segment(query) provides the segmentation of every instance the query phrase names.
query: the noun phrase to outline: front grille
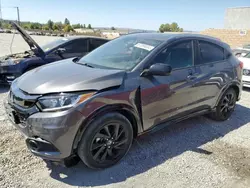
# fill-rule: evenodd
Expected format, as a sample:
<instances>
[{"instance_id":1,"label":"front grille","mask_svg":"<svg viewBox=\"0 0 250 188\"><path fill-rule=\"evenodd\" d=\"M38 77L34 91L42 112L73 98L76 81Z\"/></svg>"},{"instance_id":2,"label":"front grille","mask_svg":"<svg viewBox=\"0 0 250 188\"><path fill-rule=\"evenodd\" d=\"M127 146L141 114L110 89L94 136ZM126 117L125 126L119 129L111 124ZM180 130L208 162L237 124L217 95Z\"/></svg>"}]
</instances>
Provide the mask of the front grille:
<instances>
[{"instance_id":1,"label":"front grille","mask_svg":"<svg viewBox=\"0 0 250 188\"><path fill-rule=\"evenodd\" d=\"M248 69L243 69L243 75L248 76L250 76L250 70Z\"/></svg>"},{"instance_id":2,"label":"front grille","mask_svg":"<svg viewBox=\"0 0 250 188\"><path fill-rule=\"evenodd\" d=\"M15 93L12 91L10 91L9 96L9 102L12 104L14 104L24 108L28 108L32 107L35 103L35 100L33 99L29 99L26 97L22 97L16 93ZM20 90L17 92L22 92L21 94L22 96L26 95L25 93Z\"/></svg>"}]
</instances>

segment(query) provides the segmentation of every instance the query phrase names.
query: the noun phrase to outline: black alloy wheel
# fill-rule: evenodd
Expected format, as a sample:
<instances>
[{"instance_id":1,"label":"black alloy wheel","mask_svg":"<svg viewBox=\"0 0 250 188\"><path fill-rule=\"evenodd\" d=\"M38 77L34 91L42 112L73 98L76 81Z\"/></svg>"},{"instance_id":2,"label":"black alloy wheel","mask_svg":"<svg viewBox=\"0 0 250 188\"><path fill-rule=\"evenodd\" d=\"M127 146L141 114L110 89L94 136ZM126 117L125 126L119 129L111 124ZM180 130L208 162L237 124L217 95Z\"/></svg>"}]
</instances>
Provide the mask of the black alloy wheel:
<instances>
[{"instance_id":1,"label":"black alloy wheel","mask_svg":"<svg viewBox=\"0 0 250 188\"><path fill-rule=\"evenodd\" d=\"M93 168L105 168L109 167L113 165L122 159L126 154L131 146L133 138L133 131L132 126L128 119L122 115L118 113L108 113L96 119L89 124L83 135L78 147L78 155L87 166Z\"/></svg>"},{"instance_id":2,"label":"black alloy wheel","mask_svg":"<svg viewBox=\"0 0 250 188\"><path fill-rule=\"evenodd\" d=\"M234 93L235 92L228 92L224 97L222 100L222 103L220 105L220 111L223 117L228 117L234 109L235 105L235 100L236 102L235 97L236 97Z\"/></svg>"},{"instance_id":3,"label":"black alloy wheel","mask_svg":"<svg viewBox=\"0 0 250 188\"><path fill-rule=\"evenodd\" d=\"M231 89L227 90L221 98L219 102L217 108L216 106L216 111L212 113L210 117L215 120L222 121L227 120L231 115L235 108L236 104L236 93L234 89L230 88Z\"/></svg>"},{"instance_id":4,"label":"black alloy wheel","mask_svg":"<svg viewBox=\"0 0 250 188\"><path fill-rule=\"evenodd\" d=\"M92 141L91 148L91 153L93 157L94 160L98 162L106 162L112 160L114 160L123 154L123 150L125 149L126 144L128 140L128 135L126 132L125 127L121 125L120 125L118 121L117 123L110 123L106 125L103 126L94 137Z\"/></svg>"}]
</instances>

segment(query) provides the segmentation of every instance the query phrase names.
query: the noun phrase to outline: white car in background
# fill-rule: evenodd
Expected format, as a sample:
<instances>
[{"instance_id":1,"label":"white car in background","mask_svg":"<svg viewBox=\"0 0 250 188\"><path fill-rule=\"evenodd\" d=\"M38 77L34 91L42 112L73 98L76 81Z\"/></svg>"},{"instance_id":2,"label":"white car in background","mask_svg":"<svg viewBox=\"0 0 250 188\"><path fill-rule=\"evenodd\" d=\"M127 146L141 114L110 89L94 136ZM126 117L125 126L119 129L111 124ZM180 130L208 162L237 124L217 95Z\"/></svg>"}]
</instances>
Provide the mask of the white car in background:
<instances>
[{"instance_id":1,"label":"white car in background","mask_svg":"<svg viewBox=\"0 0 250 188\"><path fill-rule=\"evenodd\" d=\"M245 87L250 87L250 52L248 53L244 56L238 57L238 58L242 63L243 61L243 74L242 79L244 88Z\"/></svg>"}]
</instances>

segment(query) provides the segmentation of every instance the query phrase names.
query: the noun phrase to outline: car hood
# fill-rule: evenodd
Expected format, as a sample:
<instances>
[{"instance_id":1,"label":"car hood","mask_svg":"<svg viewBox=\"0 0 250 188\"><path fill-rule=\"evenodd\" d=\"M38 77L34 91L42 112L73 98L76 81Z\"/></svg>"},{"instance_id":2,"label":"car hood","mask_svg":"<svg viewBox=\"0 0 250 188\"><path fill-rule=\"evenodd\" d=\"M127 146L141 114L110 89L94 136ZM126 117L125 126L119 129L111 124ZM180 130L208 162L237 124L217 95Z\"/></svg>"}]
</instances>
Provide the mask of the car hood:
<instances>
[{"instance_id":1,"label":"car hood","mask_svg":"<svg viewBox=\"0 0 250 188\"><path fill-rule=\"evenodd\" d=\"M53 63L43 66L37 68L29 71L20 77L15 81L18 88L30 94L42 94L63 92L67 92L89 90L99 90L111 87L118 86L122 84L125 71L119 70L104 69L92 68L79 64L72 62L72 59L67 59Z\"/></svg>"},{"instance_id":2,"label":"car hood","mask_svg":"<svg viewBox=\"0 0 250 188\"><path fill-rule=\"evenodd\" d=\"M32 51L38 56L42 58L46 57L45 56L45 53L39 45L32 39L30 35L26 34L28 33L16 23L15 22L11 22L12 26L16 29L27 43Z\"/></svg>"}]
</instances>

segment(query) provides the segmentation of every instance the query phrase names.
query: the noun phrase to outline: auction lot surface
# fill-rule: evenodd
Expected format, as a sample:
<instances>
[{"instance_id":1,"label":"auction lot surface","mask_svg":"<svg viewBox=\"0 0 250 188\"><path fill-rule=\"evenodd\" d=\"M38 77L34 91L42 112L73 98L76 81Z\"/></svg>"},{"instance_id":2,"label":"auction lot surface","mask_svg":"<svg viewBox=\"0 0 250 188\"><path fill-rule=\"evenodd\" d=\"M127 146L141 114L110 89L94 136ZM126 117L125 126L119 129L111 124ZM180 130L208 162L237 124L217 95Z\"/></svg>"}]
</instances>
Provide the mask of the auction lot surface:
<instances>
[{"instance_id":1,"label":"auction lot surface","mask_svg":"<svg viewBox=\"0 0 250 188\"><path fill-rule=\"evenodd\" d=\"M156 188L176 187L180 188L195 187L199 188L218 187L233 188L250 187L250 90L243 90L241 101L237 103L236 109L232 116L228 121L222 122L216 122L203 117L193 118L171 126L162 131L138 138L134 143L128 155L117 165L109 169L96 171L88 169L80 162L77 166L70 168L65 168L58 166L48 165L42 160L30 154L26 148L24 140L21 135L11 124L7 119L3 106L3 102L7 95L8 88L4 87L0 87L0 187L62 187L135 187L141 188L145 187ZM9 53L9 44L13 35L7 34L0 34L0 54L1 56ZM22 40L18 34L15 38L13 46L15 52L27 49L27 45ZM54 39L53 37L42 37L36 36L35 38L39 44L45 43Z\"/></svg>"}]
</instances>

